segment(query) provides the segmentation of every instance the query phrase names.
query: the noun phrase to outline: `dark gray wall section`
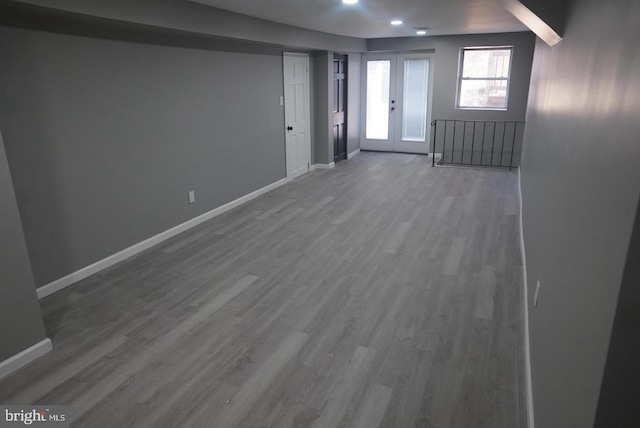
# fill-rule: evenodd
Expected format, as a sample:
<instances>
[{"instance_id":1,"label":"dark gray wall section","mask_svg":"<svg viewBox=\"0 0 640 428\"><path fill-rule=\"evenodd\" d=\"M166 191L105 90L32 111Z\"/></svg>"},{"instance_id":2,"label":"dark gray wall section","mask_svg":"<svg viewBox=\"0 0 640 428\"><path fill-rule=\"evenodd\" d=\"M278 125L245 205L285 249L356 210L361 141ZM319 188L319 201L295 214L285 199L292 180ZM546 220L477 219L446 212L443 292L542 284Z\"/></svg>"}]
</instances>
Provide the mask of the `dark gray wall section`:
<instances>
[{"instance_id":1,"label":"dark gray wall section","mask_svg":"<svg viewBox=\"0 0 640 428\"><path fill-rule=\"evenodd\" d=\"M314 54L313 63L314 68L313 73L314 78L312 83L314 96L313 103L313 118L312 120L314 124L313 137L314 162L318 164L328 164L333 162L333 149L332 132L331 128L332 124L331 107L330 99L331 93L333 52L326 52L318 52Z\"/></svg>"},{"instance_id":2,"label":"dark gray wall section","mask_svg":"<svg viewBox=\"0 0 640 428\"><path fill-rule=\"evenodd\" d=\"M46 338L39 305L36 293L21 222L3 142L2 135L0 135L0 279L2 298L0 298L0 362L24 350Z\"/></svg>"},{"instance_id":3,"label":"dark gray wall section","mask_svg":"<svg viewBox=\"0 0 640 428\"><path fill-rule=\"evenodd\" d=\"M0 120L37 286L41 286L102 259L127 247L285 177L283 111L278 99L283 93L282 56L242 54L165 47L53 34L0 27L0 89ZM196 204L187 204L188 190L196 190Z\"/></svg>"},{"instance_id":4,"label":"dark gray wall section","mask_svg":"<svg viewBox=\"0 0 640 428\"><path fill-rule=\"evenodd\" d=\"M357 53L350 53L348 57L348 93L347 140L347 155L360 148L360 129L361 79L361 54Z\"/></svg>"},{"instance_id":5,"label":"dark gray wall section","mask_svg":"<svg viewBox=\"0 0 640 428\"><path fill-rule=\"evenodd\" d=\"M640 110L640 25L640 3L609 0L578 0L573 4L568 17L564 40L552 49L539 40L536 48L525 139L525 151L522 166L523 220L528 272L531 355L536 426L548 428L581 428L593 426L614 317L640 192L640 122L637 115ZM533 294L537 279L541 282L539 305L533 308Z\"/></svg>"},{"instance_id":6,"label":"dark gray wall section","mask_svg":"<svg viewBox=\"0 0 640 428\"><path fill-rule=\"evenodd\" d=\"M533 33L527 32L512 33L448 36L376 39L367 40L368 51L422 51L435 50L434 90L433 97L432 119L485 120L497 120L520 121L525 119L531 69L535 40ZM461 48L472 46L503 46L510 45L514 46L513 60L508 107L507 111L492 111L464 110L456 109L456 101L459 55Z\"/></svg>"},{"instance_id":7,"label":"dark gray wall section","mask_svg":"<svg viewBox=\"0 0 640 428\"><path fill-rule=\"evenodd\" d=\"M296 47L306 49L339 49L345 51L363 51L365 46L364 39L334 35L254 18L185 0L137 0L133 2L129 0L58 0L54 2L47 0L20 0L11 2L26 7L32 7L28 12L36 13L33 7L46 8L68 12L81 16L105 18L111 20L188 32L196 34L230 38L272 44L285 47Z\"/></svg>"},{"instance_id":8,"label":"dark gray wall section","mask_svg":"<svg viewBox=\"0 0 640 428\"><path fill-rule=\"evenodd\" d=\"M640 333L640 206L636 213L636 217L618 302L599 401L595 427L601 428L637 428L640 424L640 407L637 402L640 394Z\"/></svg>"}]
</instances>

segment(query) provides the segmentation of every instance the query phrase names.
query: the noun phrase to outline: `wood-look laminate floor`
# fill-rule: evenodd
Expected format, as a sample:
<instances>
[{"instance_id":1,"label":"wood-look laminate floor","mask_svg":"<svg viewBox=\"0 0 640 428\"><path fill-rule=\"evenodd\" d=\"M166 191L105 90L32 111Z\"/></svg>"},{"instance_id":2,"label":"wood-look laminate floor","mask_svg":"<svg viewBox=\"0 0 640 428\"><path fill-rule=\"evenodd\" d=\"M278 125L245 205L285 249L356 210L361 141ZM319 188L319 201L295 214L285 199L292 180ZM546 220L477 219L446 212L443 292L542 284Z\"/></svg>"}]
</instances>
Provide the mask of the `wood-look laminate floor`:
<instances>
[{"instance_id":1,"label":"wood-look laminate floor","mask_svg":"<svg viewBox=\"0 0 640 428\"><path fill-rule=\"evenodd\" d=\"M41 301L47 331L54 343L54 351L0 382L0 404L69 404L74 427L367 427L465 427L516 428L525 426L521 263L518 240L517 174L504 171L431 167L429 158L418 155L363 153L329 171L315 171L185 233Z\"/></svg>"}]
</instances>

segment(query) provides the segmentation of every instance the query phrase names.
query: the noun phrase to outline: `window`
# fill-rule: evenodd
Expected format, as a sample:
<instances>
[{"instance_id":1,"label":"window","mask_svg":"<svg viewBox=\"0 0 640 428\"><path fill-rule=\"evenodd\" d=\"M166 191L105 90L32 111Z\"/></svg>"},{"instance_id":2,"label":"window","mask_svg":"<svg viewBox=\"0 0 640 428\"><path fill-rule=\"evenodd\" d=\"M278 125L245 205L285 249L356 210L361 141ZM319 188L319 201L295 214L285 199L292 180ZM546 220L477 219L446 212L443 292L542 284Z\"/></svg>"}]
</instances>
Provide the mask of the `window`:
<instances>
[{"instance_id":1,"label":"window","mask_svg":"<svg viewBox=\"0 0 640 428\"><path fill-rule=\"evenodd\" d=\"M457 108L464 109L484 109L506 110L507 108L511 63L513 47L475 47L461 49L458 81Z\"/></svg>"}]
</instances>

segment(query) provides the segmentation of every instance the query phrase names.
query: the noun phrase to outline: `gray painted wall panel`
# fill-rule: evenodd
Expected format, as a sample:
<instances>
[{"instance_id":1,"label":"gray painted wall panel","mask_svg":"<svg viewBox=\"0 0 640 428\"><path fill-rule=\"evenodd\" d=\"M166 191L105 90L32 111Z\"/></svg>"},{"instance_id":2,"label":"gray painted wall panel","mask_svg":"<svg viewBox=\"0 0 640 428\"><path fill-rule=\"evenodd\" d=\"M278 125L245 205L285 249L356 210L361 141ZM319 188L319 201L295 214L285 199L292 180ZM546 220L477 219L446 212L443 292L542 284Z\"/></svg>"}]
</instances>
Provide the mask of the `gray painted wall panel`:
<instances>
[{"instance_id":1,"label":"gray painted wall panel","mask_svg":"<svg viewBox=\"0 0 640 428\"><path fill-rule=\"evenodd\" d=\"M536 46L522 168L523 220L528 270L529 300L531 304L536 281L541 280L539 306L529 308L533 386L536 426L552 428L591 427L593 423L632 229L640 192L640 153L638 112L640 108L640 49L636 41L640 38L640 3L609 0L579 0L574 2L568 17L564 40L552 49L539 40Z\"/></svg>"},{"instance_id":2,"label":"gray painted wall panel","mask_svg":"<svg viewBox=\"0 0 640 428\"><path fill-rule=\"evenodd\" d=\"M147 45L45 33L0 27L0 56L4 59L0 72L0 118L37 287L46 284L174 226L285 177L283 111L278 99L283 93L282 56L239 54ZM196 204L187 204L188 190L196 190Z\"/></svg>"},{"instance_id":3,"label":"gray painted wall panel","mask_svg":"<svg viewBox=\"0 0 640 428\"><path fill-rule=\"evenodd\" d=\"M45 339L45 331L37 298L27 250L9 168L6 157L2 135L0 135L0 279L2 298L0 298L0 362L16 354Z\"/></svg>"},{"instance_id":4,"label":"gray painted wall panel","mask_svg":"<svg viewBox=\"0 0 640 428\"><path fill-rule=\"evenodd\" d=\"M633 231L618 301L611 339L607 355L607 360L599 400L595 426L599 428L637 428L640 424L640 406L638 406L640 370L640 317L640 262L640 206L636 213Z\"/></svg>"},{"instance_id":5,"label":"gray painted wall panel","mask_svg":"<svg viewBox=\"0 0 640 428\"><path fill-rule=\"evenodd\" d=\"M328 164L333 162L333 147L331 123L331 105L329 97L331 96L333 52L320 52L315 54L313 63L314 69L313 73L314 79L312 83L314 94L313 118L314 126L314 154L313 158L315 163L320 164Z\"/></svg>"}]
</instances>

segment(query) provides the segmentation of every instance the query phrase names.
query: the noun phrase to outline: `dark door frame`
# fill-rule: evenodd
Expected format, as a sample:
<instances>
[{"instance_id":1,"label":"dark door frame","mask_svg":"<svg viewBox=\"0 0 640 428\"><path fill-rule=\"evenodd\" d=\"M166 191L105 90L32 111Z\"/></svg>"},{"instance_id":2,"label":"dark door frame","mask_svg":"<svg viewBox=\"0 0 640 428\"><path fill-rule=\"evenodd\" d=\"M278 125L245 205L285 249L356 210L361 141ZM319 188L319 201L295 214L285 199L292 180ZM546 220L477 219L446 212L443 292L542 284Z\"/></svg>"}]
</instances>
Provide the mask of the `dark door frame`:
<instances>
[{"instance_id":1,"label":"dark door frame","mask_svg":"<svg viewBox=\"0 0 640 428\"><path fill-rule=\"evenodd\" d=\"M347 133L348 85L348 56L345 54L334 53L333 64L333 126L334 162L338 162L347 159Z\"/></svg>"}]
</instances>

